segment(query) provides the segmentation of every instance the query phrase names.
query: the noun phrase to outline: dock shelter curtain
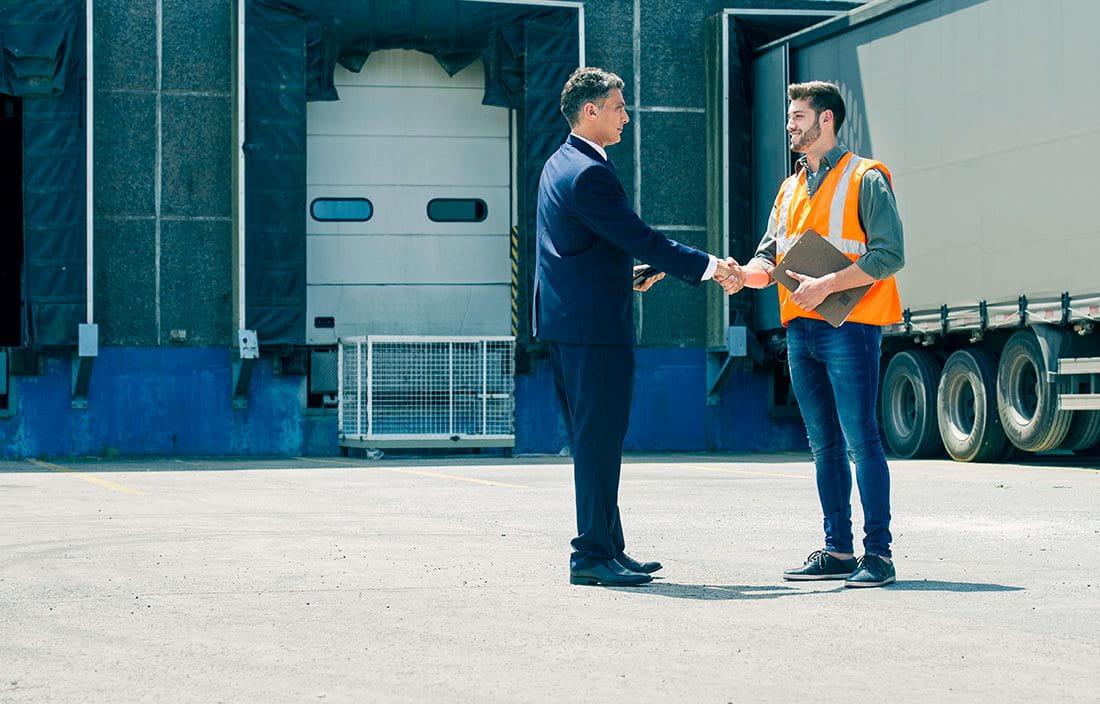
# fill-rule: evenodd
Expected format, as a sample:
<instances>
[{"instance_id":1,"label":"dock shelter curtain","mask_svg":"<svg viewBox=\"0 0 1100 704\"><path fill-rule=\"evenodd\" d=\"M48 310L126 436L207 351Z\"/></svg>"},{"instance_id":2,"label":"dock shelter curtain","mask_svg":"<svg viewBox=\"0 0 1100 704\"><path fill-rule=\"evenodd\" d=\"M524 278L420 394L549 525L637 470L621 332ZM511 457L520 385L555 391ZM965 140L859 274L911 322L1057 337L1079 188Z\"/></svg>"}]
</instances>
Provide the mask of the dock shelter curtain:
<instances>
[{"instance_id":1,"label":"dock shelter curtain","mask_svg":"<svg viewBox=\"0 0 1100 704\"><path fill-rule=\"evenodd\" d=\"M248 6L246 40L246 326L257 331L261 346L304 344L306 332L305 150L307 101L340 99L332 80L336 62L357 73L374 50L409 49L430 53L451 76L482 57L486 84L483 104L520 110L522 172L519 197L524 256L531 256L538 180L542 165L568 134L567 125L558 110L558 96L567 76L577 67L579 43L576 9L456 0L410 0L400 3L363 0L251 0ZM530 276L521 277L520 311L528 308Z\"/></svg>"},{"instance_id":2,"label":"dock shelter curtain","mask_svg":"<svg viewBox=\"0 0 1100 704\"><path fill-rule=\"evenodd\" d=\"M0 4L0 92L23 99L23 164L22 187L24 258L22 265L23 344L31 347L76 345L79 323L83 322L86 303L86 219L85 8L83 0L31 0Z\"/></svg>"}]
</instances>

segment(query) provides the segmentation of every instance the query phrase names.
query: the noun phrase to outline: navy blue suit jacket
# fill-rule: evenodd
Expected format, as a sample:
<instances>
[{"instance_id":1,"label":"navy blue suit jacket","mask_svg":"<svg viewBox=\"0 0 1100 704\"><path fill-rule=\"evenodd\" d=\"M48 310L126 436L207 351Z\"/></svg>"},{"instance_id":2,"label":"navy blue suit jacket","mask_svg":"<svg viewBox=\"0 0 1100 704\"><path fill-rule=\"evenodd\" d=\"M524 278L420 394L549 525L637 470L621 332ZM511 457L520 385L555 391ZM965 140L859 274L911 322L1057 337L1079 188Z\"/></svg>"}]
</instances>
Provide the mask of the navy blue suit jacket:
<instances>
[{"instance_id":1,"label":"navy blue suit jacket","mask_svg":"<svg viewBox=\"0 0 1100 704\"><path fill-rule=\"evenodd\" d=\"M546 163L541 174L538 196L536 274L533 311L533 333L541 339L574 344L635 344L632 279L633 259L638 259L690 284L698 285L709 263L708 254L671 240L644 223L632 209L612 164L601 157L590 145L572 135Z\"/></svg>"}]
</instances>

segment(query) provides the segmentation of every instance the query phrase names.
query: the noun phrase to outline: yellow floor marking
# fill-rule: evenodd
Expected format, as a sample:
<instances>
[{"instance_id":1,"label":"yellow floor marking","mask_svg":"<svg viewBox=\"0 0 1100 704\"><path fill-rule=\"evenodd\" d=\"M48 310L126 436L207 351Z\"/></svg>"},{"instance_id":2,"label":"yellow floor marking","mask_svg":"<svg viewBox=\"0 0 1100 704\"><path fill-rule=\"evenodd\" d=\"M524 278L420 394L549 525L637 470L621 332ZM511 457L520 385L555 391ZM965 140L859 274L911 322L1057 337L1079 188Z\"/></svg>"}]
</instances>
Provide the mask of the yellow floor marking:
<instances>
[{"instance_id":1,"label":"yellow floor marking","mask_svg":"<svg viewBox=\"0 0 1100 704\"><path fill-rule=\"evenodd\" d=\"M442 474L402 468L390 468L380 467L387 471L399 472L435 478L451 479L456 480L495 486L499 486L511 488L524 489L529 488L525 486L496 481L484 480L453 475Z\"/></svg>"},{"instance_id":2,"label":"yellow floor marking","mask_svg":"<svg viewBox=\"0 0 1100 704\"><path fill-rule=\"evenodd\" d=\"M309 457L293 457L295 460L307 462L313 462L342 465L346 466L351 465L359 467L365 467L362 463L354 462L349 459L332 459Z\"/></svg>"},{"instance_id":3,"label":"yellow floor marking","mask_svg":"<svg viewBox=\"0 0 1100 704\"><path fill-rule=\"evenodd\" d=\"M426 477L448 479L501 487L524 489L530 488L526 486L496 481L479 479L454 475L436 473L404 468L389 467L366 465L357 462L303 457L294 458L303 461L336 464L363 469L373 469L417 475Z\"/></svg>"},{"instance_id":4,"label":"yellow floor marking","mask_svg":"<svg viewBox=\"0 0 1100 704\"><path fill-rule=\"evenodd\" d=\"M1052 471L1050 470L1064 471L1085 472L1100 476L1100 469L1087 467L1064 466L1050 465L1025 465L1003 464L999 465L975 464L969 465L975 469L994 470L994 471L1006 469Z\"/></svg>"},{"instance_id":5,"label":"yellow floor marking","mask_svg":"<svg viewBox=\"0 0 1100 704\"><path fill-rule=\"evenodd\" d=\"M70 468L55 464L32 459L29 459L28 462L36 466L47 469L68 474L76 478L122 493L132 495L144 495L143 491L131 488L115 482Z\"/></svg>"},{"instance_id":6,"label":"yellow floor marking","mask_svg":"<svg viewBox=\"0 0 1100 704\"><path fill-rule=\"evenodd\" d=\"M970 464L961 463L968 468L996 471L1011 470L1039 470L1048 471L1053 470L1091 473L1100 476L1100 470L1086 467L1062 467L1055 465L1008 465ZM708 466L694 464L685 466L706 471L721 472L728 472L777 477L811 479L814 475L801 475L765 472ZM920 467L894 466L896 460L890 459L890 471L908 471L914 469L929 469ZM933 472L927 476L936 476Z\"/></svg>"},{"instance_id":7,"label":"yellow floor marking","mask_svg":"<svg viewBox=\"0 0 1100 704\"><path fill-rule=\"evenodd\" d=\"M811 476L794 474L767 472L762 472L750 470L745 470L726 467L716 467L694 464L688 464L684 465L678 465L700 470L722 473L731 473L773 477L786 478L811 479Z\"/></svg>"}]
</instances>

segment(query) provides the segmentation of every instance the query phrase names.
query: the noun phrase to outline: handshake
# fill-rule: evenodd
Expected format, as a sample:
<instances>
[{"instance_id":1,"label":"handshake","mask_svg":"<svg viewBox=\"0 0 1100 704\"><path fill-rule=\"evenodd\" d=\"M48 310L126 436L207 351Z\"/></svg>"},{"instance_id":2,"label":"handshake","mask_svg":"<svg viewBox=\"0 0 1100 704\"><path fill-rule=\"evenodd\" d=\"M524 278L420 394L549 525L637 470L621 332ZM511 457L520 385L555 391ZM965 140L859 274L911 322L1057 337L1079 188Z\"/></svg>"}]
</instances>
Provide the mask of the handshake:
<instances>
[{"instance_id":1,"label":"handshake","mask_svg":"<svg viewBox=\"0 0 1100 704\"><path fill-rule=\"evenodd\" d=\"M718 259L716 268L713 275L713 280L720 285L727 295L736 293L746 286L752 288L763 288L769 285L772 281L769 271L758 260L751 261L743 267L736 262L731 256L724 260ZM634 279L633 288L637 291L646 291L663 278L666 274L646 265L636 265L634 269Z\"/></svg>"},{"instance_id":2,"label":"handshake","mask_svg":"<svg viewBox=\"0 0 1100 704\"><path fill-rule=\"evenodd\" d=\"M770 271L758 260L751 260L744 266L739 265L731 256L724 260L718 260L718 265L714 273L714 281L720 285L727 295L736 293L745 287L754 288L765 288L773 281Z\"/></svg>"}]
</instances>

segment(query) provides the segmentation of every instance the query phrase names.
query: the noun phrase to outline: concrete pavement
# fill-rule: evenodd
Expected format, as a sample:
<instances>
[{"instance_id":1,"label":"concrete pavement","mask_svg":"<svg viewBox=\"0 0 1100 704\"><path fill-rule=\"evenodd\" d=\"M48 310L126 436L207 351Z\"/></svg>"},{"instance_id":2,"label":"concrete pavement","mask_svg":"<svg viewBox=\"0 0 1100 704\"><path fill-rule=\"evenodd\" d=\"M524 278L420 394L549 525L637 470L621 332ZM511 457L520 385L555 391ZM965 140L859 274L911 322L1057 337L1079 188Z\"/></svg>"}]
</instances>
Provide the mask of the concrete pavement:
<instances>
[{"instance_id":1,"label":"concrete pavement","mask_svg":"<svg viewBox=\"0 0 1100 704\"><path fill-rule=\"evenodd\" d=\"M630 554L666 564L653 585L628 590L567 585L568 542L573 530L571 466L563 459L364 460L348 459L39 461L0 463L0 702L500 702L601 701L752 702L1100 702L1100 470L1060 458L1027 465L966 465L945 461L892 461L896 586L847 591L838 583L784 583L779 575L820 545L820 519L809 457L790 455L628 457L620 497Z\"/></svg>"}]
</instances>

